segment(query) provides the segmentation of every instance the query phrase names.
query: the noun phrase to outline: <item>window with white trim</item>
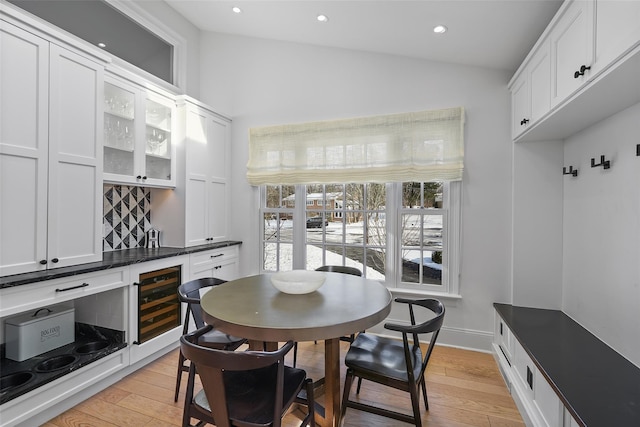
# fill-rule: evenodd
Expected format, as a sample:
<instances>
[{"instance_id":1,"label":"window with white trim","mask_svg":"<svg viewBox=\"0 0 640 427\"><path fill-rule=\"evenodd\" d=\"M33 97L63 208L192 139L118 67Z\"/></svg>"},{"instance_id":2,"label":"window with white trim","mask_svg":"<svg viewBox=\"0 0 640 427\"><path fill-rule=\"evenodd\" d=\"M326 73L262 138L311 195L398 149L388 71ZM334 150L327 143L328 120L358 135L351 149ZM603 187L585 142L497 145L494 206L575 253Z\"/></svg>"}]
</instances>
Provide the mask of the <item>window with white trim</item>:
<instances>
[{"instance_id":1,"label":"window with white trim","mask_svg":"<svg viewBox=\"0 0 640 427\"><path fill-rule=\"evenodd\" d=\"M314 269L322 265L344 265L358 267L367 278L383 281L388 287L436 293L458 294L460 206L461 182L416 183L416 182L384 184L340 184L281 186L261 186L262 246L262 271L272 271L296 269ZM311 206L306 203L310 195L315 199L322 197L323 201ZM293 204L283 203L285 199L299 201ZM334 203L327 203L328 199L334 199Z\"/></svg>"},{"instance_id":2,"label":"window with white trim","mask_svg":"<svg viewBox=\"0 0 640 427\"><path fill-rule=\"evenodd\" d=\"M461 195L460 189L464 166L464 107L318 122L251 128L249 134L249 160L247 164L247 178L250 184L261 187L262 270L315 269L321 265L334 264L360 267L366 277L383 281L390 287L458 295L458 286Z\"/></svg>"}]
</instances>

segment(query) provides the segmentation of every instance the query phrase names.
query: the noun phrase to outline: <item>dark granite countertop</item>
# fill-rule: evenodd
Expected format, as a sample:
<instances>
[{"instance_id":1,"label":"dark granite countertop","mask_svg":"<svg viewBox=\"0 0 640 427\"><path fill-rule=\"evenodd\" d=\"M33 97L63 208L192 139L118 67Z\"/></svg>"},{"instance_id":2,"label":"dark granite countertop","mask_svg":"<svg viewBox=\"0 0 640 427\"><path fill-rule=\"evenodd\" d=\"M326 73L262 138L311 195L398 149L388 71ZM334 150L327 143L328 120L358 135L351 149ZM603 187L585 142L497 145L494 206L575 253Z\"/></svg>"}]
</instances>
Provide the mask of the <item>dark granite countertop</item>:
<instances>
[{"instance_id":1,"label":"dark granite countertop","mask_svg":"<svg viewBox=\"0 0 640 427\"><path fill-rule=\"evenodd\" d=\"M494 307L513 333L537 367L547 379L573 417L583 426L593 427L608 426L625 427L640 427L640 369L562 312L557 310L535 309L495 303Z\"/></svg>"},{"instance_id":2,"label":"dark granite countertop","mask_svg":"<svg viewBox=\"0 0 640 427\"><path fill-rule=\"evenodd\" d=\"M72 276L97 271L120 267L137 263L215 249L236 245L240 245L241 241L224 241L216 243L185 248L178 248L166 247L150 249L141 248L104 252L102 261L77 265L21 274L0 277L0 288L5 288L31 284L37 282Z\"/></svg>"}]
</instances>

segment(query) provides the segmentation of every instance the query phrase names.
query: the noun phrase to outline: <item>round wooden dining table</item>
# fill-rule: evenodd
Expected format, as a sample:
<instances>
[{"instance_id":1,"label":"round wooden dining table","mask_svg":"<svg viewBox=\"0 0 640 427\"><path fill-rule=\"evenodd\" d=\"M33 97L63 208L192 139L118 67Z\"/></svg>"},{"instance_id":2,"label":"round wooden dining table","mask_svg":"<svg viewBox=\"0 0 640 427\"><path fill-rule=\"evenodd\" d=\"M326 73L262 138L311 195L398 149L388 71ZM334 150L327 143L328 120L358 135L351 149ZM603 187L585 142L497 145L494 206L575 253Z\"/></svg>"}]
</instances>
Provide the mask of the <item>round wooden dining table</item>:
<instances>
[{"instance_id":1,"label":"round wooden dining table","mask_svg":"<svg viewBox=\"0 0 640 427\"><path fill-rule=\"evenodd\" d=\"M327 272L324 284L316 291L306 294L287 294L279 291L271 283L269 273L245 277L216 286L201 297L201 305L205 321L223 332L255 341L274 343L288 341L306 341L325 340L325 387L324 426L338 427L340 420L340 338L371 327L383 321L391 310L392 296L386 287L379 282L352 275Z\"/></svg>"}]
</instances>

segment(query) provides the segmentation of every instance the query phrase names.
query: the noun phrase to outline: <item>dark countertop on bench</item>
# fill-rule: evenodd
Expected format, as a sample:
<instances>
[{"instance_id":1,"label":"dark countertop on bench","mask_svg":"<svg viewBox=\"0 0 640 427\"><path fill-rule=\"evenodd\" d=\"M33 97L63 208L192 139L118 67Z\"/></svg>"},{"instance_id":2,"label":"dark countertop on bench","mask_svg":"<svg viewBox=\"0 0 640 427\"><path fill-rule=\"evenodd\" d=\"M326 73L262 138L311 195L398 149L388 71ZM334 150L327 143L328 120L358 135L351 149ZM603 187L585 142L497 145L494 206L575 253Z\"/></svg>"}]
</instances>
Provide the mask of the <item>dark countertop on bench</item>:
<instances>
[{"instance_id":1,"label":"dark countertop on bench","mask_svg":"<svg viewBox=\"0 0 640 427\"><path fill-rule=\"evenodd\" d=\"M224 241L222 242L185 248L165 247L150 249L140 248L104 252L102 261L27 273L0 277L0 288L5 288L31 284L32 283L77 275L97 271L120 267L137 263L187 254L232 246L241 244L241 241Z\"/></svg>"},{"instance_id":2,"label":"dark countertop on bench","mask_svg":"<svg viewBox=\"0 0 640 427\"><path fill-rule=\"evenodd\" d=\"M588 331L561 311L519 307L506 304L493 303L495 308L537 367L546 378L571 414L581 425L591 427L636 427L640 426L640 369ZM633 340L640 337L628 337Z\"/></svg>"}]
</instances>

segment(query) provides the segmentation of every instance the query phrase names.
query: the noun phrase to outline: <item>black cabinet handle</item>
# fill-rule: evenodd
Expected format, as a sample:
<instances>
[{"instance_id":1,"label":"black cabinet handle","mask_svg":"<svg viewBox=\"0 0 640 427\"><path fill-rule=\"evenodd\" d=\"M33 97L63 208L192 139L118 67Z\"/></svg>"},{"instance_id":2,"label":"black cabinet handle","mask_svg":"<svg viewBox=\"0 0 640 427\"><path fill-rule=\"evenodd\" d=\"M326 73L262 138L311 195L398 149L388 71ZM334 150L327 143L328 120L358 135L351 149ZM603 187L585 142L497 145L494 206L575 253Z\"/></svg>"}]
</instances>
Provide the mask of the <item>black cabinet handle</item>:
<instances>
[{"instance_id":1,"label":"black cabinet handle","mask_svg":"<svg viewBox=\"0 0 640 427\"><path fill-rule=\"evenodd\" d=\"M56 289L55 292L62 292L76 289L86 287L90 286L89 285L88 283L82 283L82 284L75 286L67 288L60 289Z\"/></svg>"},{"instance_id":2,"label":"black cabinet handle","mask_svg":"<svg viewBox=\"0 0 640 427\"><path fill-rule=\"evenodd\" d=\"M47 264L47 260L45 259L42 260L38 262L42 265L46 265Z\"/></svg>"},{"instance_id":3,"label":"black cabinet handle","mask_svg":"<svg viewBox=\"0 0 640 427\"><path fill-rule=\"evenodd\" d=\"M527 124L529 121L529 119L528 119L524 118L526 119L521 120L520 124L523 125Z\"/></svg>"},{"instance_id":4,"label":"black cabinet handle","mask_svg":"<svg viewBox=\"0 0 640 427\"><path fill-rule=\"evenodd\" d=\"M533 374L528 365L527 368L527 382L530 388L533 390Z\"/></svg>"},{"instance_id":5,"label":"black cabinet handle","mask_svg":"<svg viewBox=\"0 0 640 427\"><path fill-rule=\"evenodd\" d=\"M135 178L139 180L143 178L141 177L143 176L139 175Z\"/></svg>"},{"instance_id":6,"label":"black cabinet handle","mask_svg":"<svg viewBox=\"0 0 640 427\"><path fill-rule=\"evenodd\" d=\"M590 66L582 65L580 68L580 70L575 72L574 74L574 78L578 79L577 78L584 75L586 70L590 70L591 68Z\"/></svg>"},{"instance_id":7,"label":"black cabinet handle","mask_svg":"<svg viewBox=\"0 0 640 427\"><path fill-rule=\"evenodd\" d=\"M224 254L222 253L218 254L209 256L212 258L216 258L222 256L224 256Z\"/></svg>"},{"instance_id":8,"label":"black cabinet handle","mask_svg":"<svg viewBox=\"0 0 640 427\"><path fill-rule=\"evenodd\" d=\"M142 179L145 180L147 179L147 176L143 176Z\"/></svg>"},{"instance_id":9,"label":"black cabinet handle","mask_svg":"<svg viewBox=\"0 0 640 427\"><path fill-rule=\"evenodd\" d=\"M60 262L59 261L59 259L57 258L53 258L51 261L51 262L56 263Z\"/></svg>"}]
</instances>

